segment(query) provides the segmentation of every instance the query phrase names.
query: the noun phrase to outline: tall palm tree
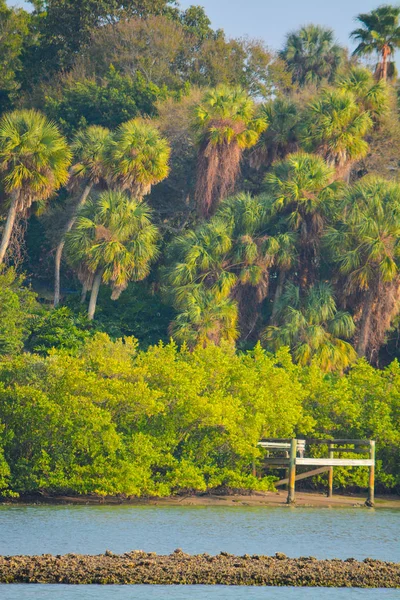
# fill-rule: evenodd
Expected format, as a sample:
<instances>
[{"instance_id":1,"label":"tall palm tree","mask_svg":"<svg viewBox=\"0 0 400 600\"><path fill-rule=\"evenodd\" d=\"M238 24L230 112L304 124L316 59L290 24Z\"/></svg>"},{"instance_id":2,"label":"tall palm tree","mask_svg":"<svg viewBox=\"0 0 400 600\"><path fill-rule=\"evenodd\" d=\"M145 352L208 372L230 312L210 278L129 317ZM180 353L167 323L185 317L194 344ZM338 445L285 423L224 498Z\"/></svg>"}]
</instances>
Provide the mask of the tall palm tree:
<instances>
[{"instance_id":1,"label":"tall palm tree","mask_svg":"<svg viewBox=\"0 0 400 600\"><path fill-rule=\"evenodd\" d=\"M393 318L400 308L399 300L400 282L399 276L400 258L400 185L378 178L366 177L347 192L342 219L335 228L330 228L326 235L326 242L344 280L343 288L344 294L350 298L357 315L357 349L359 356L371 356L378 351Z\"/></svg>"},{"instance_id":2,"label":"tall palm tree","mask_svg":"<svg viewBox=\"0 0 400 600\"><path fill-rule=\"evenodd\" d=\"M358 14L357 21L362 25L349 34L359 43L353 54L357 56L369 56L374 53L380 58L376 68L376 78L387 81L389 65L392 65L391 59L396 49L400 47L400 7L389 5L384 5L373 10L369 13Z\"/></svg>"},{"instance_id":3,"label":"tall palm tree","mask_svg":"<svg viewBox=\"0 0 400 600\"><path fill-rule=\"evenodd\" d=\"M71 170L70 175L70 188L78 187L80 191L79 199L73 208L72 214L70 214L61 234L61 239L57 247L55 258L55 277L54 306L57 307L60 300L60 274L61 260L65 242L65 236L72 228L77 217L78 212L85 203L93 187L106 179L107 175L104 163L104 150L110 134L109 130L100 126L95 125L77 132L71 146L76 161Z\"/></svg>"},{"instance_id":4,"label":"tall palm tree","mask_svg":"<svg viewBox=\"0 0 400 600\"><path fill-rule=\"evenodd\" d=\"M283 159L287 154L295 152L298 148L298 128L301 117L301 114L297 105L291 98L279 97L261 106L260 113L268 124L268 128L262 133L255 147L251 154L251 165L257 168L264 166L268 166L278 159Z\"/></svg>"},{"instance_id":5,"label":"tall palm tree","mask_svg":"<svg viewBox=\"0 0 400 600\"><path fill-rule=\"evenodd\" d=\"M150 121L142 119L134 119L122 124L110 138L107 144L105 155L105 160L110 172L110 184L127 191L135 198L141 198L151 192L151 186L168 177L169 169L170 148L168 142L160 134L158 130Z\"/></svg>"},{"instance_id":6,"label":"tall palm tree","mask_svg":"<svg viewBox=\"0 0 400 600\"><path fill-rule=\"evenodd\" d=\"M369 69L358 66L353 66L348 71L337 78L336 83L337 87L348 92L352 93L358 106L363 110L368 112L374 121L378 121L388 111L390 101L388 84L383 80L376 81L373 75Z\"/></svg>"},{"instance_id":7,"label":"tall palm tree","mask_svg":"<svg viewBox=\"0 0 400 600\"><path fill-rule=\"evenodd\" d=\"M298 276L301 287L306 287L314 283L319 263L319 250L321 237L327 220L334 210L335 200L340 185L332 181L334 172L321 157L300 152L288 156L286 159L275 164L271 172L266 175L265 182L266 191L272 202L271 208L272 212L283 217L285 221L285 227L297 234L298 246Z\"/></svg>"},{"instance_id":8,"label":"tall palm tree","mask_svg":"<svg viewBox=\"0 0 400 600\"><path fill-rule=\"evenodd\" d=\"M233 192L239 172L243 150L256 144L260 135L268 126L264 118L256 118L256 108L253 100L242 90L238 88L232 89L221 86L213 90L206 92L200 104L196 109L193 124L199 139L199 153L195 200L200 215L206 218L211 216L215 211L219 203Z\"/></svg>"},{"instance_id":9,"label":"tall palm tree","mask_svg":"<svg viewBox=\"0 0 400 600\"><path fill-rule=\"evenodd\" d=\"M262 338L274 352L282 346L290 346L295 361L304 366L314 362L325 372L336 371L344 371L356 358L356 352L350 343L346 341L354 334L355 327L352 317L347 313L338 311L331 287L325 283L318 283L308 289L305 294L294 284L288 283L280 300L277 316L278 325L267 327Z\"/></svg>"},{"instance_id":10,"label":"tall palm tree","mask_svg":"<svg viewBox=\"0 0 400 600\"><path fill-rule=\"evenodd\" d=\"M101 193L96 201L88 200L78 216L74 226L66 239L66 247L70 261L75 267L83 264L88 273L93 274L93 282L88 314L90 321L94 318L99 290L102 282L109 285L112 290L112 299L117 299L130 281L138 281L144 279L149 273L151 264L157 256L158 229L151 223L151 211L145 203L129 197L121 191L107 191Z\"/></svg>"},{"instance_id":11,"label":"tall palm tree","mask_svg":"<svg viewBox=\"0 0 400 600\"><path fill-rule=\"evenodd\" d=\"M349 178L352 163L364 157L368 151L368 145L364 137L372 127L372 120L368 112L360 109L353 94L342 89L336 90L323 90L317 99L311 102L307 107L300 136L303 147L308 151L315 151L322 155L329 165L335 168L338 177Z\"/></svg>"},{"instance_id":12,"label":"tall palm tree","mask_svg":"<svg viewBox=\"0 0 400 600\"><path fill-rule=\"evenodd\" d=\"M3 175L3 183L5 191L10 196L10 204L0 246L0 265L4 260L14 226L18 216L26 215L33 202L45 202L58 188L66 183L68 179L68 168L71 162L71 152L65 139L60 133L58 127L39 112L32 110L21 110L3 115L0 121L0 171Z\"/></svg>"},{"instance_id":13,"label":"tall palm tree","mask_svg":"<svg viewBox=\"0 0 400 600\"><path fill-rule=\"evenodd\" d=\"M293 80L302 86L310 84L315 84L319 85L323 82L332 82L339 67L343 64L345 57L345 53L344 49L335 43L333 30L310 24L294 32L288 34L286 40L284 48L280 53L280 57L285 60L293 76Z\"/></svg>"}]
</instances>

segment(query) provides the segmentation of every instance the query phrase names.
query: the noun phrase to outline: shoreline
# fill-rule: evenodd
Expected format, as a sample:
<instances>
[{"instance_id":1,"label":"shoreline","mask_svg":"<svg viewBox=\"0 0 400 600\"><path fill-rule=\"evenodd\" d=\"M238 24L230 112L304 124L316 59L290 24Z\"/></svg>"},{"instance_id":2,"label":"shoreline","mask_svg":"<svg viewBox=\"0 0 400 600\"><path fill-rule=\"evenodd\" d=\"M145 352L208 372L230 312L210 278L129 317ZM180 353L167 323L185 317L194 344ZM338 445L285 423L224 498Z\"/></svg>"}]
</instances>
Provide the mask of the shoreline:
<instances>
[{"instance_id":1,"label":"shoreline","mask_svg":"<svg viewBox=\"0 0 400 600\"><path fill-rule=\"evenodd\" d=\"M361 562L351 559L318 560L313 557L303 557L296 559L289 559L286 555L279 553L272 557L256 555L237 556L222 552L215 557L208 554L190 555L179 549L170 555L165 556L139 551L128 552L120 555L107 551L103 554L95 556L72 554L54 556L50 555L34 556L0 556L0 583L12 584L25 583L35 584L132 585L217 585L268 586L386 588L400 588L400 564L385 562L368 558Z\"/></svg>"},{"instance_id":2,"label":"shoreline","mask_svg":"<svg viewBox=\"0 0 400 600\"><path fill-rule=\"evenodd\" d=\"M236 507L240 506L259 507L264 507L286 506L287 492L282 490L277 492L258 492L250 494L204 494L158 498L136 498L126 499L115 497L77 496L46 496L42 495L28 496L18 499L0 499L0 506L19 505L90 505L97 506L102 505L111 506L118 505L141 506L195 506L204 507L213 506ZM299 507L338 508L351 507L358 508L365 507L366 495L334 495L330 499L323 493L297 492L295 506ZM375 497L374 509L385 508L400 509L400 496L394 495L383 496L379 495Z\"/></svg>"}]
</instances>

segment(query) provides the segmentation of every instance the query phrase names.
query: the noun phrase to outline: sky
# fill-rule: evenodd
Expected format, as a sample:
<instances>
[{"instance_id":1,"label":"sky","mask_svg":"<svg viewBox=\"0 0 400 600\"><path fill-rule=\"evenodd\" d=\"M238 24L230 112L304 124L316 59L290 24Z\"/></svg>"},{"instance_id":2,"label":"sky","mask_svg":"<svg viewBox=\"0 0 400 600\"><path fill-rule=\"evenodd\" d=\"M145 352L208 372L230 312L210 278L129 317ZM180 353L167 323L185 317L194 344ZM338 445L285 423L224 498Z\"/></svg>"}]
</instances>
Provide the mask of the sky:
<instances>
[{"instance_id":1,"label":"sky","mask_svg":"<svg viewBox=\"0 0 400 600\"><path fill-rule=\"evenodd\" d=\"M334 30L338 41L345 46L353 47L349 39L349 34L356 26L354 17L361 12L367 12L381 4L384 0L196 0L181 0L180 4L183 9L193 4L203 5L215 28L223 28L229 37L247 36L263 39L271 49L278 49L282 47L285 38L285 34L305 24L312 23L328 26ZM8 5L28 6L24 2L17 0L8 0Z\"/></svg>"}]
</instances>

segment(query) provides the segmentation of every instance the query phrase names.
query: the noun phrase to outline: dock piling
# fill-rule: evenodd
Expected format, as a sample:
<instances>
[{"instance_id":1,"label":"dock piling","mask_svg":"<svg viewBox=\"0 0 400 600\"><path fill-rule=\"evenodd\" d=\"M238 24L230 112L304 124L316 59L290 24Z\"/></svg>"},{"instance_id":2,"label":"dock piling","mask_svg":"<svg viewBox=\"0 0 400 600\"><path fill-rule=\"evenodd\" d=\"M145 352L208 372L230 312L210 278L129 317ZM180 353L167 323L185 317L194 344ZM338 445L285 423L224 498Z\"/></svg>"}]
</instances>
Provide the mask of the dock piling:
<instances>
[{"instance_id":1,"label":"dock piling","mask_svg":"<svg viewBox=\"0 0 400 600\"><path fill-rule=\"evenodd\" d=\"M369 481L368 498L366 502L366 506L373 507L375 503L374 495L375 487L375 441L371 439L370 444L370 458L373 463L369 468Z\"/></svg>"},{"instance_id":2,"label":"dock piling","mask_svg":"<svg viewBox=\"0 0 400 600\"><path fill-rule=\"evenodd\" d=\"M289 473L289 482L288 491L287 504L295 504L295 489L296 467L297 443L297 439L292 439L290 444Z\"/></svg>"},{"instance_id":3,"label":"dock piling","mask_svg":"<svg viewBox=\"0 0 400 600\"><path fill-rule=\"evenodd\" d=\"M331 466L330 468L329 466L328 477L328 496L330 499L333 495L333 466ZM329 457L331 460L334 456L333 451L333 445L329 443Z\"/></svg>"}]
</instances>

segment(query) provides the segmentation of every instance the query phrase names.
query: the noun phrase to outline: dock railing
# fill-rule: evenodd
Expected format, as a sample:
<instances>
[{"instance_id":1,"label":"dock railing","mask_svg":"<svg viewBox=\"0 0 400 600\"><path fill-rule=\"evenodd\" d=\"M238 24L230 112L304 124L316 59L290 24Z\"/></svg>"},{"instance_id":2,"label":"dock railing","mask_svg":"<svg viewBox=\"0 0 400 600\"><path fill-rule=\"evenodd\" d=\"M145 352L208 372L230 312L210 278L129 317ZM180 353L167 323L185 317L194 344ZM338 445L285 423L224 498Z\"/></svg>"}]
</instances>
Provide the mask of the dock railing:
<instances>
[{"instance_id":1,"label":"dock railing","mask_svg":"<svg viewBox=\"0 0 400 600\"><path fill-rule=\"evenodd\" d=\"M295 504L295 482L328 471L328 498L333 496L333 470L335 466L346 467L346 466L369 467L369 481L368 496L366 506L374 506L375 468L375 441L371 440L339 439L300 439L268 438L260 441L258 445L266 450L264 461L265 466L273 468L284 467L287 471L287 477L275 483L276 486L287 485L288 489L287 504ZM305 457L307 446L322 445L327 446L327 457ZM367 454L369 458L341 458L334 455L350 454ZM296 475L296 466L313 466L318 468Z\"/></svg>"}]
</instances>

